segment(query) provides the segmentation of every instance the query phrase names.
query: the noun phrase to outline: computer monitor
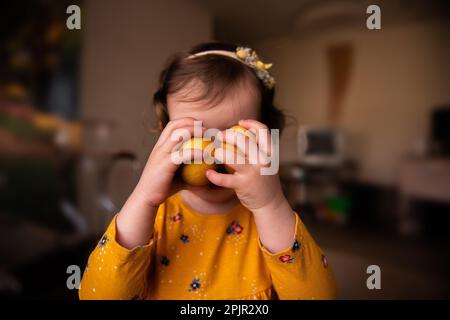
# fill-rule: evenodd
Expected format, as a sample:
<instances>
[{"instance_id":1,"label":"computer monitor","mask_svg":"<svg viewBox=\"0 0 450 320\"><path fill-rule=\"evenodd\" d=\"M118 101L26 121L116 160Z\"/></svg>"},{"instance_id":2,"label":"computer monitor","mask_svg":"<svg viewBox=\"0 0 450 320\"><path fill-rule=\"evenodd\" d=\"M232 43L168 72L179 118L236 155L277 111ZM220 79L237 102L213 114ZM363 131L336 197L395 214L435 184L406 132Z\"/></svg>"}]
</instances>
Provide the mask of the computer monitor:
<instances>
[{"instance_id":1,"label":"computer monitor","mask_svg":"<svg viewBox=\"0 0 450 320\"><path fill-rule=\"evenodd\" d=\"M298 147L300 162L309 165L327 166L338 165L343 161L343 148L344 140L342 132L336 128L315 126L303 126L299 128L298 135Z\"/></svg>"}]
</instances>

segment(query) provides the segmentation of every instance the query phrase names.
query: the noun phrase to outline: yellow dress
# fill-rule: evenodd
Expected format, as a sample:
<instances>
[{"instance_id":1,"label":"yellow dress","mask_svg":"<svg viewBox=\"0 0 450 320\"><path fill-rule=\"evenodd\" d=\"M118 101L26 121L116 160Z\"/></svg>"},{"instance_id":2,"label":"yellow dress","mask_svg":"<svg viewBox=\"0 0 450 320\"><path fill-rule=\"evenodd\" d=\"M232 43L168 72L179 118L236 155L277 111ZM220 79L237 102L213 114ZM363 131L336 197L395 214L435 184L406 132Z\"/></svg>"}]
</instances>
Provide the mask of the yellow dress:
<instances>
[{"instance_id":1,"label":"yellow dress","mask_svg":"<svg viewBox=\"0 0 450 320\"><path fill-rule=\"evenodd\" d=\"M121 246L115 239L116 229L115 217L89 258L79 290L79 299L256 299L260 300L273 299L331 299L336 297L336 289L334 277L326 258L296 214L296 233L291 246L280 252L273 254L266 250L259 240L257 229L251 212L240 204L226 214L203 214L192 209L182 198L180 194L175 194L159 207L155 221L154 235L148 244L129 250Z\"/></svg>"}]
</instances>

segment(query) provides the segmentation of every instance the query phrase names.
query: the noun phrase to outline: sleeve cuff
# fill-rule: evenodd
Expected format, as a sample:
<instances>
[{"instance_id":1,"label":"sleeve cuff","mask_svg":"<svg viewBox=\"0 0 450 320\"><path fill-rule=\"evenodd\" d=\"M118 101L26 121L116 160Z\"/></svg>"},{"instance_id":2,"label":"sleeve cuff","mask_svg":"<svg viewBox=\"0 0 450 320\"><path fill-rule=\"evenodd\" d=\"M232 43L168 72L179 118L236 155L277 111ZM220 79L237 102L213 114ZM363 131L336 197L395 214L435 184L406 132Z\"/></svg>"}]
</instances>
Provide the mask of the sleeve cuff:
<instances>
[{"instance_id":1,"label":"sleeve cuff","mask_svg":"<svg viewBox=\"0 0 450 320\"><path fill-rule=\"evenodd\" d=\"M290 246L280 251L273 253L266 249L262 244L260 239L258 239L258 244L264 255L265 259L271 262L282 263L293 263L296 259L296 257L301 248L301 244L298 239L299 239L299 235L300 231L299 228L301 224L298 214L294 212L295 218L295 233L290 245Z\"/></svg>"},{"instance_id":2,"label":"sleeve cuff","mask_svg":"<svg viewBox=\"0 0 450 320\"><path fill-rule=\"evenodd\" d=\"M115 256L118 260L123 261L127 261L131 258L135 258L147 255L151 252L154 242L154 235L147 244L142 246L138 246L132 249L128 249L119 244L116 238L116 226L117 214L116 214L108 227L106 231L98 243L97 248L105 253L109 251L109 253Z\"/></svg>"}]
</instances>

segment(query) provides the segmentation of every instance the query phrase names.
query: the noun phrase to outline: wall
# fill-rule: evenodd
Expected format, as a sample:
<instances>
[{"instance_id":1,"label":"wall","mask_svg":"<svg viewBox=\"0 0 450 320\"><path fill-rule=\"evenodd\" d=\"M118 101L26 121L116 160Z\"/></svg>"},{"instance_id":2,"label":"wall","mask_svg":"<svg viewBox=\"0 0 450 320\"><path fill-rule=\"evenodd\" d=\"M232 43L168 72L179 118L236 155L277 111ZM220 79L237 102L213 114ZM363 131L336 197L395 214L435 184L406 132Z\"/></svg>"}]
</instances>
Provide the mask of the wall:
<instances>
[{"instance_id":1,"label":"wall","mask_svg":"<svg viewBox=\"0 0 450 320\"><path fill-rule=\"evenodd\" d=\"M155 124L151 103L152 95L161 69L170 54L211 38L212 24L210 14L191 1L181 0L135 0L131 1L91 0L85 2L82 11L83 44L81 93L82 117L86 119L109 121L115 125L108 148L115 150L124 149L134 152L138 157L140 163L144 164L158 134L149 132L149 128ZM89 219L90 224L94 229L101 230L103 222L95 202L97 183L95 176L96 172L91 163L86 161L81 169L80 199L83 212ZM130 170L115 177L110 192L115 195L116 204L120 207L125 198L129 194L134 183L126 179L130 174ZM100 147L92 139L88 131L85 137L85 149L94 151Z\"/></svg>"},{"instance_id":2,"label":"wall","mask_svg":"<svg viewBox=\"0 0 450 320\"><path fill-rule=\"evenodd\" d=\"M259 42L255 46L265 60L274 62L273 72L277 81L277 100L279 105L298 120L299 124L325 124L328 104L328 74L325 50L328 45L345 42L354 45L354 62L347 95L345 97L340 118L340 125L348 135L348 153L358 160L360 165L360 179L371 183L390 185L395 183L402 158L423 139L427 139L429 112L434 106L450 102L450 62L448 58L450 54L450 26L437 23L410 23L385 25L381 31L368 31L364 26L351 28L337 29L302 36L290 35L276 39L270 39ZM282 161L296 160L296 129L292 127L285 132L282 142Z\"/></svg>"}]
</instances>

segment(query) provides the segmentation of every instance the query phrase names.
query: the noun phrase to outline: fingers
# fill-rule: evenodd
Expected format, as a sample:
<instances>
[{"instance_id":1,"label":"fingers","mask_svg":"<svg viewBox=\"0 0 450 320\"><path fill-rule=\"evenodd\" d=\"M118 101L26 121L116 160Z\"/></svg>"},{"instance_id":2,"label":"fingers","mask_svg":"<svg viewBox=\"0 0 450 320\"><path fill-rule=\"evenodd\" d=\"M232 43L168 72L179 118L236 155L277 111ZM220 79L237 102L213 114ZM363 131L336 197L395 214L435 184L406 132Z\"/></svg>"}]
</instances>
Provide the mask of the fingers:
<instances>
[{"instance_id":1,"label":"fingers","mask_svg":"<svg viewBox=\"0 0 450 320\"><path fill-rule=\"evenodd\" d=\"M246 160L245 156L241 153L239 152L235 152L234 147L226 147L225 149L223 148L219 148L215 149L214 156L215 161L216 159L216 163L223 164L225 164L231 168L236 171L240 171L244 169L247 165L246 164Z\"/></svg>"},{"instance_id":2,"label":"fingers","mask_svg":"<svg viewBox=\"0 0 450 320\"><path fill-rule=\"evenodd\" d=\"M226 130L225 140L221 131L217 137L222 143L222 149L225 149L225 155L219 158L222 162L239 171L239 167L232 167L236 164L238 165L247 164L268 165L270 162L271 146L271 139L267 126L256 120L240 120L239 124L255 135L232 130ZM201 122L193 118L187 117L170 121L163 131L155 146L155 147L166 153L171 154L177 152L181 149L182 143L196 136L202 136L207 129L201 126ZM183 155L178 156L175 154L179 161L175 161L175 163L183 162ZM218 155L224 151L219 149ZM210 159L213 157L206 157Z\"/></svg>"},{"instance_id":3,"label":"fingers","mask_svg":"<svg viewBox=\"0 0 450 320\"><path fill-rule=\"evenodd\" d=\"M201 125L201 122L193 118L181 118L179 119L173 120L168 123L162 132L155 146L156 147L165 145L169 142L176 142L171 144L176 146L176 143L180 141L180 138L187 139L196 134L203 134L204 129ZM198 133L198 128L202 129ZM197 128L197 130L193 129Z\"/></svg>"},{"instance_id":4,"label":"fingers","mask_svg":"<svg viewBox=\"0 0 450 320\"><path fill-rule=\"evenodd\" d=\"M193 126L187 126L189 127L178 128L173 131L171 136L168 141L166 141L162 144L160 146L164 151L169 153L177 150L181 149L182 145L194 137L198 136L202 136L206 129L201 127L200 132L197 126ZM197 148L197 142L193 143L193 148ZM201 148L201 144L199 141L200 146Z\"/></svg>"},{"instance_id":5,"label":"fingers","mask_svg":"<svg viewBox=\"0 0 450 320\"><path fill-rule=\"evenodd\" d=\"M244 161L236 162L235 160L234 163L241 164L266 165L270 163L270 160L265 152L260 148L256 142L255 138L251 138L243 133L229 130L227 130L225 136L225 140L221 145L230 146L226 149L234 150L239 156L244 157ZM218 137L219 140L223 139L223 134L221 133ZM224 163L230 164L229 159L235 159L233 158L227 158L228 162Z\"/></svg>"},{"instance_id":6,"label":"fingers","mask_svg":"<svg viewBox=\"0 0 450 320\"><path fill-rule=\"evenodd\" d=\"M240 120L238 124L254 133L256 137L256 141L260 148L266 155L271 156L271 137L269 128L264 124L256 120L249 119L247 120Z\"/></svg>"},{"instance_id":7,"label":"fingers","mask_svg":"<svg viewBox=\"0 0 450 320\"><path fill-rule=\"evenodd\" d=\"M226 130L225 133L226 133L224 138L223 133L219 133L219 139L227 145L234 146L237 152L245 157L249 157L251 154L255 154L258 150L258 147L255 140L250 138L244 134L240 132L230 130Z\"/></svg>"},{"instance_id":8,"label":"fingers","mask_svg":"<svg viewBox=\"0 0 450 320\"><path fill-rule=\"evenodd\" d=\"M257 130L262 129L268 129L268 127L264 124L256 120L252 119L247 119L245 120L241 120L239 121L239 125L247 129L253 129Z\"/></svg>"},{"instance_id":9,"label":"fingers","mask_svg":"<svg viewBox=\"0 0 450 320\"><path fill-rule=\"evenodd\" d=\"M194 149L185 149L183 150L176 150L172 151L171 156L171 160L175 165L186 164L190 164L194 163L195 164L201 163L205 160L204 153L202 150Z\"/></svg>"},{"instance_id":10,"label":"fingers","mask_svg":"<svg viewBox=\"0 0 450 320\"><path fill-rule=\"evenodd\" d=\"M232 174L227 174L219 173L216 171L210 169L206 171L206 176L211 183L220 187L228 188L233 189L236 187L235 182L235 176Z\"/></svg>"}]
</instances>

